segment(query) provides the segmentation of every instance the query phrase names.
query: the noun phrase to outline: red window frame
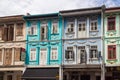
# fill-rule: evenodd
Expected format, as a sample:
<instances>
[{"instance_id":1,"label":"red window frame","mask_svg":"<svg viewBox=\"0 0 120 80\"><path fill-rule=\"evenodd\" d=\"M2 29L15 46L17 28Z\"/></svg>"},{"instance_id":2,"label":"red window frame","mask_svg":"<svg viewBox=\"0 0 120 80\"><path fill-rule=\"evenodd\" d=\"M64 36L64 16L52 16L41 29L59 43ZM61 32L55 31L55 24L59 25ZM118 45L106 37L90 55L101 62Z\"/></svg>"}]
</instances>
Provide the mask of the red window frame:
<instances>
[{"instance_id":1,"label":"red window frame","mask_svg":"<svg viewBox=\"0 0 120 80\"><path fill-rule=\"evenodd\" d=\"M108 45L108 59L116 59L116 45ZM114 57L111 57L111 55ZM113 52L111 53L111 51ZM112 54L112 53L114 53Z\"/></svg>"},{"instance_id":2,"label":"red window frame","mask_svg":"<svg viewBox=\"0 0 120 80\"><path fill-rule=\"evenodd\" d=\"M116 24L115 17L108 17L107 22L108 27L107 25L108 30L107 28L108 32L110 30L115 30L116 29L115 24L116 26L115 22ZM110 23L113 23L114 25L113 29L110 28Z\"/></svg>"}]
</instances>

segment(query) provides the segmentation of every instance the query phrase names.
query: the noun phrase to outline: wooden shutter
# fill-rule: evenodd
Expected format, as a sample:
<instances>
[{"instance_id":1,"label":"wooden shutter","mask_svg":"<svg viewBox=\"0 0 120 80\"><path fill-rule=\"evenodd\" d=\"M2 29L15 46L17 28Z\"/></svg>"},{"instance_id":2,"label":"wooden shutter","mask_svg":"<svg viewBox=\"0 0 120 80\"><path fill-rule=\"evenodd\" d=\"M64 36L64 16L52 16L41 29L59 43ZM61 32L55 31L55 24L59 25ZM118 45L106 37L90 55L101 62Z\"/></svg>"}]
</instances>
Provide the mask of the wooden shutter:
<instances>
[{"instance_id":1,"label":"wooden shutter","mask_svg":"<svg viewBox=\"0 0 120 80\"><path fill-rule=\"evenodd\" d=\"M65 50L65 58L68 59L69 57L69 55L68 50Z\"/></svg>"},{"instance_id":2,"label":"wooden shutter","mask_svg":"<svg viewBox=\"0 0 120 80\"><path fill-rule=\"evenodd\" d=\"M2 49L0 49L0 63L2 60Z\"/></svg>"},{"instance_id":3,"label":"wooden shutter","mask_svg":"<svg viewBox=\"0 0 120 80\"><path fill-rule=\"evenodd\" d=\"M20 59L22 61L24 61L26 56L26 54L24 53L26 53L24 48L21 48Z\"/></svg>"},{"instance_id":4,"label":"wooden shutter","mask_svg":"<svg viewBox=\"0 0 120 80\"><path fill-rule=\"evenodd\" d=\"M9 40L8 39L8 28L6 27L2 28L4 29L3 36L4 36L3 39L5 41Z\"/></svg>"},{"instance_id":5,"label":"wooden shutter","mask_svg":"<svg viewBox=\"0 0 120 80\"><path fill-rule=\"evenodd\" d=\"M12 48L7 48L9 49L5 49L5 53L4 60L4 65L11 65L12 61Z\"/></svg>"},{"instance_id":6,"label":"wooden shutter","mask_svg":"<svg viewBox=\"0 0 120 80\"><path fill-rule=\"evenodd\" d=\"M46 26L45 29L45 38L47 41L48 35L48 26Z\"/></svg>"},{"instance_id":7,"label":"wooden shutter","mask_svg":"<svg viewBox=\"0 0 120 80\"><path fill-rule=\"evenodd\" d=\"M10 25L9 29L8 33L9 32L8 36L9 34L8 38L9 36L9 41L12 41L14 37L14 30L13 25Z\"/></svg>"},{"instance_id":8,"label":"wooden shutter","mask_svg":"<svg viewBox=\"0 0 120 80\"><path fill-rule=\"evenodd\" d=\"M15 48L14 60L16 61L20 61L21 48Z\"/></svg>"}]
</instances>

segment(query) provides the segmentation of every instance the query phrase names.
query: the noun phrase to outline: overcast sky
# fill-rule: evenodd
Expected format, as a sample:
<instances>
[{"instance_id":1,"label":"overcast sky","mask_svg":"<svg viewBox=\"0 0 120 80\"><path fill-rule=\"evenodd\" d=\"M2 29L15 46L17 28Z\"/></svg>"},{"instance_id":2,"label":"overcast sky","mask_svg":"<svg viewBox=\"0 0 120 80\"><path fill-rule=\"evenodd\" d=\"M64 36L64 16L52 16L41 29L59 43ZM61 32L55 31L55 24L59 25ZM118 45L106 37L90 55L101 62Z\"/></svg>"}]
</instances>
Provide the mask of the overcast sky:
<instances>
[{"instance_id":1,"label":"overcast sky","mask_svg":"<svg viewBox=\"0 0 120 80\"><path fill-rule=\"evenodd\" d=\"M29 13L33 15L34 14L38 14L51 13L55 13L62 10L76 9L85 8L91 7L102 6L100 5L104 4L108 7L120 7L120 0L0 0L0 17L5 16L18 15L22 15L20 14L26 15L26 13Z\"/></svg>"}]
</instances>

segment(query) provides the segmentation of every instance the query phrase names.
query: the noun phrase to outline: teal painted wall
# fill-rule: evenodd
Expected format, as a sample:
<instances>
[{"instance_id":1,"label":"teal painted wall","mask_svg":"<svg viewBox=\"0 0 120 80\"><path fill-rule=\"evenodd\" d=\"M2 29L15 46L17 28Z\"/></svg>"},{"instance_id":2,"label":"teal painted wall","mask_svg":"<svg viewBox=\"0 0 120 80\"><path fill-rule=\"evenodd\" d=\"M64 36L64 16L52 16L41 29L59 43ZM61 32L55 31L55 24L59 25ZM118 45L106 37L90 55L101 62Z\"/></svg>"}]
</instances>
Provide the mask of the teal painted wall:
<instances>
[{"instance_id":1,"label":"teal painted wall","mask_svg":"<svg viewBox=\"0 0 120 80\"><path fill-rule=\"evenodd\" d=\"M42 48L46 48L47 50L47 64L45 65L53 65L53 64L57 65L61 64L62 60L62 18L59 16L54 17L56 18L49 18L35 19L34 17L30 20L26 18L26 20L25 18L26 22L27 30L26 30L28 33L28 28L31 27L31 23L36 22L37 26L37 34L35 35L28 35L27 33L26 37L27 41L26 46L27 55L26 53L26 65L40 65L40 49ZM48 25L48 34L47 32L48 36L48 40L46 41L41 41L40 30L42 21L46 21ZM58 26L59 24L58 29L59 30L57 34L53 34L51 33L52 21L55 20L57 19L58 21ZM58 59L56 60L52 60L50 59L51 53L51 48L53 47L57 47L58 49ZM31 48L35 48L37 49L36 54L36 60L32 61L30 61L30 50ZM39 15L38 16L39 18ZM33 19L35 20L32 20Z\"/></svg>"}]
</instances>

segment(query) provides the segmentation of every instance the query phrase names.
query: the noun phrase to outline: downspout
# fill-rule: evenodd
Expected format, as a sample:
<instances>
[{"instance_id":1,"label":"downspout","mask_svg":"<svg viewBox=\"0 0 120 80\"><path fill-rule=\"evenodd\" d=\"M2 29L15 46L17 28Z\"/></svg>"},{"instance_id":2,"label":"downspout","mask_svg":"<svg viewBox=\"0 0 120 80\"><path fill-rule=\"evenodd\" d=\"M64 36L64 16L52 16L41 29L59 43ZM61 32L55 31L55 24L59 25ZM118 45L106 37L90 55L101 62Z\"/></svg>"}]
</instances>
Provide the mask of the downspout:
<instances>
[{"instance_id":1,"label":"downspout","mask_svg":"<svg viewBox=\"0 0 120 80\"><path fill-rule=\"evenodd\" d=\"M101 59L102 57L101 61L102 59L101 68L101 80L105 80L105 62L104 64L105 58L104 45L104 17L105 9L105 5L103 5L102 8L102 13L101 11L102 15L102 27L101 32L102 30L102 37L101 35L102 41L102 54Z\"/></svg>"}]
</instances>

